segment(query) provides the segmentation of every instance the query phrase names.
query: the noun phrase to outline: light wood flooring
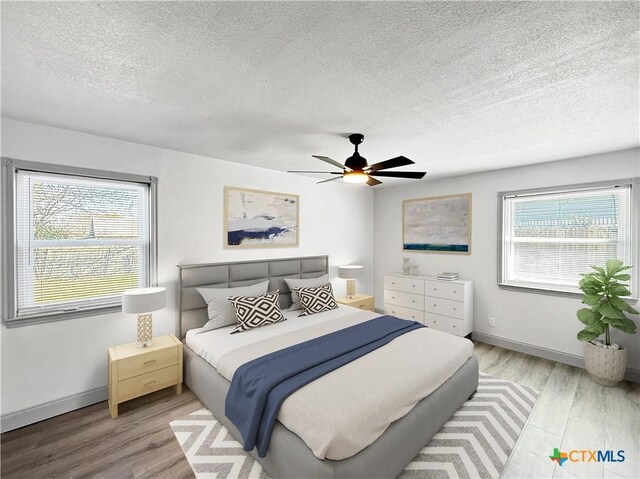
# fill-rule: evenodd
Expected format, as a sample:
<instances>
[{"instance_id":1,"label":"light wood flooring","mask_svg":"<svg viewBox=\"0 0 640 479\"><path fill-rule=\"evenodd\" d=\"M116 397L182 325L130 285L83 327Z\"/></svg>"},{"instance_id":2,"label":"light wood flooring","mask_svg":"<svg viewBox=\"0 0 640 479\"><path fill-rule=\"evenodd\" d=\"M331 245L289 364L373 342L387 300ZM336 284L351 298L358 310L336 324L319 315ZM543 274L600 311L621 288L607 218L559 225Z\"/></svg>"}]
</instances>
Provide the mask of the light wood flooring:
<instances>
[{"instance_id":1,"label":"light wood flooring","mask_svg":"<svg viewBox=\"0 0 640 479\"><path fill-rule=\"evenodd\" d=\"M592 383L586 371L550 361L476 342L476 351L482 372L512 380L540 391L539 399L503 474L502 479L551 478L640 478L640 384L625 382L615 388L608 388ZM170 389L122 404L119 418L111 420L106 401L1 435L1 478L36 479L53 477L94 478L192 478L193 474L169 426L171 420L185 416L203 406L187 388L181 396L175 396ZM548 458L556 446L564 451L575 449L625 449L626 460L622 463L567 463L561 468Z\"/></svg>"}]
</instances>

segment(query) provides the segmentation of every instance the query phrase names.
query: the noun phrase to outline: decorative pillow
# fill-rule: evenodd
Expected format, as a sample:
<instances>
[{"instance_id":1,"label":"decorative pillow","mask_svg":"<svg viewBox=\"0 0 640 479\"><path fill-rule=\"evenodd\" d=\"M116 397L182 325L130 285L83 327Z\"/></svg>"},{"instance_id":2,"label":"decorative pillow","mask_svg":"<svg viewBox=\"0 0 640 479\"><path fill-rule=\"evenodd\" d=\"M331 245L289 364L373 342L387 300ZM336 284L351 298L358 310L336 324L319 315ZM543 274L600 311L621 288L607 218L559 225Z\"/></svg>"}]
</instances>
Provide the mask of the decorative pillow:
<instances>
[{"instance_id":1,"label":"decorative pillow","mask_svg":"<svg viewBox=\"0 0 640 479\"><path fill-rule=\"evenodd\" d=\"M320 287L294 288L300 299L302 311L298 316L305 316L321 312L335 309L338 307L333 294L331 283L328 283Z\"/></svg>"},{"instance_id":2,"label":"decorative pillow","mask_svg":"<svg viewBox=\"0 0 640 479\"><path fill-rule=\"evenodd\" d=\"M328 283L329 279L328 275L324 275L316 278L296 279L298 278L286 278L284 279L291 292L292 305L289 309L292 311L302 309L298 296L294 289L300 287L316 287L324 285Z\"/></svg>"},{"instance_id":3,"label":"decorative pillow","mask_svg":"<svg viewBox=\"0 0 640 479\"><path fill-rule=\"evenodd\" d=\"M258 296L266 293L269 286L269 281L265 281L257 284L247 286L230 288L218 288L206 287L196 288L198 292L208 304L208 314L209 320L204 326L200 333L226 326L236 324L236 316L232 306L229 301L229 297L234 296Z\"/></svg>"},{"instance_id":4,"label":"decorative pillow","mask_svg":"<svg viewBox=\"0 0 640 479\"><path fill-rule=\"evenodd\" d=\"M229 300L235 310L237 323L235 328L230 334L244 331L261 326L286 320L282 313L279 304L279 293L277 291L258 296L242 296L229 298Z\"/></svg>"}]
</instances>

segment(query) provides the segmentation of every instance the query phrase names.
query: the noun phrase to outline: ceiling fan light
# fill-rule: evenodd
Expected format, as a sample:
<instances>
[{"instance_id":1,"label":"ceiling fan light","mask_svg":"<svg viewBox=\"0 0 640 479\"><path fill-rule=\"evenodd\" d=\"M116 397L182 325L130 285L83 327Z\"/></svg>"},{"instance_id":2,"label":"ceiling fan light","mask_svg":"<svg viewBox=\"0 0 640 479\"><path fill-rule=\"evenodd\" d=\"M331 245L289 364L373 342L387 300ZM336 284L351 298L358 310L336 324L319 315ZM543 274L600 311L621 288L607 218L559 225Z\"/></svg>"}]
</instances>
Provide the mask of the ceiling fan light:
<instances>
[{"instance_id":1,"label":"ceiling fan light","mask_svg":"<svg viewBox=\"0 0 640 479\"><path fill-rule=\"evenodd\" d=\"M343 178L345 182L350 183L359 184L363 184L367 182L369 178L367 174L359 171L353 171L351 172L345 172Z\"/></svg>"}]
</instances>

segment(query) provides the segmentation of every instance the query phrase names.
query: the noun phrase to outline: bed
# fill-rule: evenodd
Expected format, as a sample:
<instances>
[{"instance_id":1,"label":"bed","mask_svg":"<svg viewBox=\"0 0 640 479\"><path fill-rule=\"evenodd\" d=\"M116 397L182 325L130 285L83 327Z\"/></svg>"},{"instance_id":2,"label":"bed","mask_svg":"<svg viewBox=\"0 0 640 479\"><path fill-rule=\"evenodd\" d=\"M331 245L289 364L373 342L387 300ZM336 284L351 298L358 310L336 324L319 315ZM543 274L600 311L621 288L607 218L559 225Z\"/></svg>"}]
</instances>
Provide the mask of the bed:
<instances>
[{"instance_id":1,"label":"bed","mask_svg":"<svg viewBox=\"0 0 640 479\"><path fill-rule=\"evenodd\" d=\"M288 321L255 329L251 335L239 334L231 336L226 331L216 330L201 334L196 333L208 321L206 304L196 291L196 287L231 287L244 286L268 279L270 283L269 290L279 289L282 310L291 306L291 297L284 278L311 278L321 276L328 273L328 256L314 256L310 257L227 263L187 265L180 266L179 313L175 332L184 341L184 382L226 427L235 438L242 441L240 433L224 414L225 398L229 389L233 368L229 369L227 358L233 357L235 351L251 352L253 343L263 345L279 341L281 337L296 335L309 329L329 327L339 321L361 322L379 315L345 306L335 310L304 318L297 318L297 313L284 311ZM410 407L395 420L376 438L365 447L355 446L351 451L338 441L316 444L306 434L303 421L323 412L316 409L296 424L290 411L300 408L304 390L316 382L306 386L286 400L274 428L266 457L258 458L254 449L251 453L274 478L393 478L398 476L407 465L451 416L476 390L478 382L478 361L472 354L452 371L451 375L426 396ZM447 356L449 335L429 330L433 349L441 348L436 359ZM390 401L388 394L380 396L380 401ZM322 378L338 373L347 374L342 368ZM432 367L433 372L439 372L438 367ZM345 416L345 428L350 417ZM454 341L467 341L456 337ZM430 363L423 370L429 370Z\"/></svg>"}]
</instances>

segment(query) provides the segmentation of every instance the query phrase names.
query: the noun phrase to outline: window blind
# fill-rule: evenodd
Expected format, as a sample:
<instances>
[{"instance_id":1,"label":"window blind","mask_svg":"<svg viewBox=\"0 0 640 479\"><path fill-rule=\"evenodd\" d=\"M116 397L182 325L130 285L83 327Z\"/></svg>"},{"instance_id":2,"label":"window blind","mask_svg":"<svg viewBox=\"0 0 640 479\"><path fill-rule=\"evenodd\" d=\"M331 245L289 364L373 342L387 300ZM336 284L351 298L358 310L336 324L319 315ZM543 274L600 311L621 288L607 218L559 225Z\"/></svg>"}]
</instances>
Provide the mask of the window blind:
<instances>
[{"instance_id":1,"label":"window blind","mask_svg":"<svg viewBox=\"0 0 640 479\"><path fill-rule=\"evenodd\" d=\"M87 178L70 175L39 173L18 169L16 176L16 264L17 287L16 296L18 317L120 304L120 295L125 289L149 286L150 280L150 260L149 185L133 182Z\"/></svg>"},{"instance_id":2,"label":"window blind","mask_svg":"<svg viewBox=\"0 0 640 479\"><path fill-rule=\"evenodd\" d=\"M503 213L502 284L562 291L579 292L578 285L582 273L591 272L590 265L603 266L608 259L619 259L630 265L632 260L632 220L631 185L618 185L604 188L509 196L503 197Z\"/></svg>"}]
</instances>

